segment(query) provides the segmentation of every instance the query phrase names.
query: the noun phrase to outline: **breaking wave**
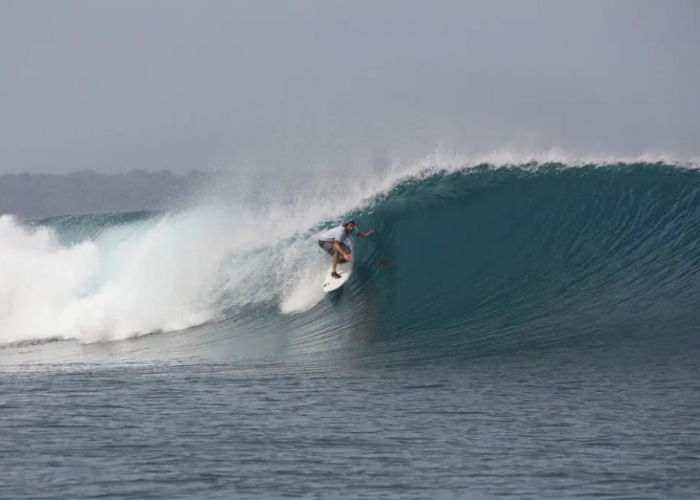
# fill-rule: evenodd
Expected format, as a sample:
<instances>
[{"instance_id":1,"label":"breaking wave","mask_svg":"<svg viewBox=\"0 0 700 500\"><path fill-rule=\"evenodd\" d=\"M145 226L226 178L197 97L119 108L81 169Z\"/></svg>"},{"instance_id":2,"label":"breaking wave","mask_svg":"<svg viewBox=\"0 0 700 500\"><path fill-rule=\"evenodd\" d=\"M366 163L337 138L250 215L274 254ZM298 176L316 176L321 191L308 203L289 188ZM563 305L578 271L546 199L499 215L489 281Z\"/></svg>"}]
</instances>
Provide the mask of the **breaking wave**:
<instances>
[{"instance_id":1,"label":"breaking wave","mask_svg":"<svg viewBox=\"0 0 700 500\"><path fill-rule=\"evenodd\" d=\"M179 212L62 217L25 224L7 215L0 219L0 344L69 338L84 343L111 341L205 325L195 333L204 336L209 324L243 330L254 321L256 329L294 330L293 349L311 351L343 345L358 331L378 348L423 357L457 351L512 350L657 337L693 339L700 320L698 310L700 291L700 172L664 161L599 162L546 160L511 163L507 157L499 161L471 162L433 159L399 175L396 170L341 191L318 185L291 200L277 203L204 205ZM313 235L351 215L362 230L375 230L373 239L355 241L354 277L338 294L327 296L320 290L328 259L315 245Z\"/></svg>"}]
</instances>

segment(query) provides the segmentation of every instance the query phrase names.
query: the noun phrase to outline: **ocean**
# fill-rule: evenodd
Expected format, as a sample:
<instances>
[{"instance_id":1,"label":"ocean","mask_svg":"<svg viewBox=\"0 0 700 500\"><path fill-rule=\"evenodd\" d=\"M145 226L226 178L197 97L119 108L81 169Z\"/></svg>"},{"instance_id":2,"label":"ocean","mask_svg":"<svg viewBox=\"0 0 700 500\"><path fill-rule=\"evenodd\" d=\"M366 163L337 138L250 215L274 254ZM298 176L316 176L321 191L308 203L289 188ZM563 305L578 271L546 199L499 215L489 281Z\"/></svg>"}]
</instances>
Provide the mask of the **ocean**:
<instances>
[{"instance_id":1,"label":"ocean","mask_svg":"<svg viewBox=\"0 0 700 500\"><path fill-rule=\"evenodd\" d=\"M226 203L203 201L167 211L55 217L31 222L0 216L0 498L71 498L340 498L697 499L700 495L700 174L696 166L663 161L603 160L427 163L345 183L309 185L291 196L234 197ZM340 291L328 296L320 290L329 262L313 235L350 217L373 238L355 238L353 276Z\"/></svg>"}]
</instances>

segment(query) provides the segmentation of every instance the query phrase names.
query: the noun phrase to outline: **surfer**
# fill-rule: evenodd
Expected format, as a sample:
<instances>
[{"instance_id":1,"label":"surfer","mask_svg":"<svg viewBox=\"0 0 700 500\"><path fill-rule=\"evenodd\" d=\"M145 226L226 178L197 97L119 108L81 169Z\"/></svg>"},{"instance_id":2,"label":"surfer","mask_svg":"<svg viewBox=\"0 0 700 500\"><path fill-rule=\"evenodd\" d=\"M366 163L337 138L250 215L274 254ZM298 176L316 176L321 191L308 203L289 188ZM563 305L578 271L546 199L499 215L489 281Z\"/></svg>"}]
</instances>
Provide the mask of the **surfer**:
<instances>
[{"instance_id":1,"label":"surfer","mask_svg":"<svg viewBox=\"0 0 700 500\"><path fill-rule=\"evenodd\" d=\"M355 225L355 221L351 219L344 224L323 232L318 235L318 243L320 247L332 257L332 269L331 276L337 279L341 277L336 271L337 263L352 262L351 253L351 249L344 243L347 238L354 234L364 237L371 237L374 231L371 231L366 233L358 230Z\"/></svg>"}]
</instances>

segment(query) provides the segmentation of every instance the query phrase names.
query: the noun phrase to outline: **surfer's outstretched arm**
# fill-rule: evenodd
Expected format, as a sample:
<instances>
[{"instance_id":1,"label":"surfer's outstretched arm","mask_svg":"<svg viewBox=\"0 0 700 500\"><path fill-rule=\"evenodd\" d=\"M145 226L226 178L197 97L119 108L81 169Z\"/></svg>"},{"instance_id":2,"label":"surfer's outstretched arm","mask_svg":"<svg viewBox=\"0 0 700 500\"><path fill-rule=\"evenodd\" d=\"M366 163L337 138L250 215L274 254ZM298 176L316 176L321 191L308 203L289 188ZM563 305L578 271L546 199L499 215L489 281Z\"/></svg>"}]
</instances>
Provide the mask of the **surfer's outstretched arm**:
<instances>
[{"instance_id":1,"label":"surfer's outstretched arm","mask_svg":"<svg viewBox=\"0 0 700 500\"><path fill-rule=\"evenodd\" d=\"M366 233L358 230L357 233L360 236L365 238L370 237L373 235L373 231L367 232Z\"/></svg>"}]
</instances>

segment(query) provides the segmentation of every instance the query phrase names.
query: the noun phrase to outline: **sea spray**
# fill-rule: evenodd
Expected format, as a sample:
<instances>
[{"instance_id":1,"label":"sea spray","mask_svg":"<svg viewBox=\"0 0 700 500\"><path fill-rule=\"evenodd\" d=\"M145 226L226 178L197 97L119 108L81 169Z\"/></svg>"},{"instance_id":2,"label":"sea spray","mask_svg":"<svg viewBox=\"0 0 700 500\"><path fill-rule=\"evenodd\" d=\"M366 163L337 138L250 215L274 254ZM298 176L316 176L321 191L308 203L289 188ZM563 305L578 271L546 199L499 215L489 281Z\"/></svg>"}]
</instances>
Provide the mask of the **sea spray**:
<instances>
[{"instance_id":1,"label":"sea spray","mask_svg":"<svg viewBox=\"0 0 700 500\"><path fill-rule=\"evenodd\" d=\"M284 200L271 196L243 202L235 197L227 203L208 203L169 213L101 216L102 226L77 238L81 217L58 218L26 224L7 216L0 218L0 256L5 264L0 271L0 343L69 338L84 342L117 340L155 332L179 330L228 317L250 304L270 305L282 315L304 315L320 304L327 318L334 314L319 288L329 260L314 244L314 234L351 214L363 230L377 229L374 239L358 242L357 273L341 299L359 313L381 309L381 320L396 335L408 335L416 324L447 328L464 341L465 331L499 331L506 336L511 323L576 324L573 335L608 320L622 323L635 320L633 311L666 306L659 318L692 307L694 277L697 273L698 174L689 164L586 164L582 161L547 164L471 163L442 155L407 167L395 166L377 174L373 182L339 179L310 185ZM377 266L375 262L391 262L391 266Z\"/></svg>"}]
</instances>

